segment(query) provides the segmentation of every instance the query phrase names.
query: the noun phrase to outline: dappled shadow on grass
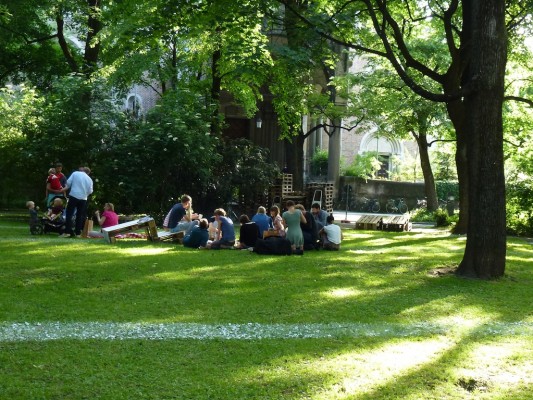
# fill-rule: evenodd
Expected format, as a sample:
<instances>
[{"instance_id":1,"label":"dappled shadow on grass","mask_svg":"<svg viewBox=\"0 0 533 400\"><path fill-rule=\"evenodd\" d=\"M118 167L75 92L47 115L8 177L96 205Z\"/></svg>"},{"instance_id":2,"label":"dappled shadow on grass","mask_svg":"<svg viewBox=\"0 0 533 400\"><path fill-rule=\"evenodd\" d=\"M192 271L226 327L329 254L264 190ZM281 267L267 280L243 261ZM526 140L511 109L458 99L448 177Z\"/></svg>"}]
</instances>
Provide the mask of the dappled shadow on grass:
<instances>
[{"instance_id":1,"label":"dappled shadow on grass","mask_svg":"<svg viewBox=\"0 0 533 400\"><path fill-rule=\"evenodd\" d=\"M407 324L420 321L454 324L465 331L439 336L395 339L390 337L241 341L234 340L102 341L65 341L41 343L0 343L0 391L10 398L220 398L360 398L458 398L477 395L482 382L489 382L488 391L498 397L501 389L521 399L532 379L513 381L513 377L531 371L531 338L482 334L479 325L488 321L531 321L533 317L523 300L533 298L531 247L518 240L510 240L507 273L512 277L492 282L458 279L453 276L434 277L426 275L430 269L457 264L462 255L463 239L454 236L368 233L348 232L341 252L311 251L300 257L266 257L244 251L201 251L165 243L131 240L108 245L100 241L66 240L49 237L0 241L0 250L5 254L0 272L1 319L7 321L113 321L231 323L388 322ZM469 381L481 384L468 387Z\"/></svg>"},{"instance_id":2,"label":"dappled shadow on grass","mask_svg":"<svg viewBox=\"0 0 533 400\"><path fill-rule=\"evenodd\" d=\"M462 239L453 236L385 235L377 233L348 233L341 252L309 251L303 256L262 256L239 250L205 251L184 248L171 243L153 243L143 240L122 241L115 245L108 245L100 241L63 239L22 242L9 250L16 256L9 257L0 273L3 282L9 282L4 298L11 307L6 307L2 317L9 320L94 320L212 322L314 322L375 321L432 320L468 307L473 317L483 316L506 320L522 317L520 307L513 307L513 302L519 301L524 292L513 293L513 285L520 289L522 283L507 281L491 282L463 281L451 276L436 278L427 276L427 271L440 266L452 265L460 260ZM521 255L521 248L517 246L514 257ZM395 240L402 243L394 247Z\"/></svg>"},{"instance_id":3,"label":"dappled shadow on grass","mask_svg":"<svg viewBox=\"0 0 533 400\"><path fill-rule=\"evenodd\" d=\"M520 397L530 383L531 338L513 338L486 336L475 326L456 337L435 336L396 339L388 337L347 339L231 340L168 340L80 341L64 340L53 342L0 343L0 371L4 379L0 387L5 395L12 398L64 398L68 393L77 398L138 398L245 399L328 398L347 399L464 398L481 394L513 393ZM486 390L480 385L468 391L463 382L488 382Z\"/></svg>"}]
</instances>

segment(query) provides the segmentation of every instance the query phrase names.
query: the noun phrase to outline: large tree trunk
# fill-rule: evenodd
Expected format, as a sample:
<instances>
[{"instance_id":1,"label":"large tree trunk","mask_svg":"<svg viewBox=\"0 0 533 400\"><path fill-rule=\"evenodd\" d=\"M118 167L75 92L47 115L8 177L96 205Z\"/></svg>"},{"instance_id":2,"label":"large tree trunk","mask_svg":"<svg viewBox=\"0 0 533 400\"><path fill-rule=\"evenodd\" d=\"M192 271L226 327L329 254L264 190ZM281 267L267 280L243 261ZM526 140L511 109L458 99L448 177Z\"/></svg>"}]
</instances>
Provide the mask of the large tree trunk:
<instances>
[{"instance_id":1,"label":"large tree trunk","mask_svg":"<svg viewBox=\"0 0 533 400\"><path fill-rule=\"evenodd\" d=\"M210 130L212 135L216 135L220 134L221 130L219 119L219 108L221 89L221 84L222 80L220 76L219 70L218 63L221 57L221 52L219 48L212 53L211 68L212 79L211 88L211 102L217 106L213 110Z\"/></svg>"},{"instance_id":2,"label":"large tree trunk","mask_svg":"<svg viewBox=\"0 0 533 400\"><path fill-rule=\"evenodd\" d=\"M457 271L457 275L486 279L501 277L505 270L506 246L505 197L502 108L507 47L507 40L505 22L505 0L463 0L463 8L465 13L464 28L471 31L470 62L468 72L469 83L474 85L474 91L465 97L466 125L468 136L467 150L469 181L469 204L476 206L469 208L469 228L464 256Z\"/></svg>"},{"instance_id":3,"label":"large tree trunk","mask_svg":"<svg viewBox=\"0 0 533 400\"><path fill-rule=\"evenodd\" d=\"M101 0L87 0L88 10L89 14L87 24L88 28L85 46L84 59L84 71L88 76L98 68L97 64L99 59L100 49L100 44L99 40L95 40L102 28L102 23L100 19L100 14Z\"/></svg>"},{"instance_id":4,"label":"large tree trunk","mask_svg":"<svg viewBox=\"0 0 533 400\"><path fill-rule=\"evenodd\" d=\"M427 209L431 211L435 211L438 207L438 202L434 177L429 157L427 136L426 132L419 132L419 135L413 135L417 142L419 151L420 159L420 163L424 178L425 192L427 203Z\"/></svg>"},{"instance_id":5,"label":"large tree trunk","mask_svg":"<svg viewBox=\"0 0 533 400\"><path fill-rule=\"evenodd\" d=\"M458 178L459 190L459 216L458 221L454 228L454 233L461 234L466 234L468 231L468 212L469 208L468 193L469 184L468 179L467 150L467 132L465 126L465 105L463 100L459 99L446 104L447 111L456 133L456 148L455 159ZM443 85L445 93L451 93L459 91L462 85L461 79L464 73L466 53L463 48L458 52L454 54L454 58L448 71ZM465 37L468 33L462 32L463 37L461 42L469 43L469 39Z\"/></svg>"}]
</instances>

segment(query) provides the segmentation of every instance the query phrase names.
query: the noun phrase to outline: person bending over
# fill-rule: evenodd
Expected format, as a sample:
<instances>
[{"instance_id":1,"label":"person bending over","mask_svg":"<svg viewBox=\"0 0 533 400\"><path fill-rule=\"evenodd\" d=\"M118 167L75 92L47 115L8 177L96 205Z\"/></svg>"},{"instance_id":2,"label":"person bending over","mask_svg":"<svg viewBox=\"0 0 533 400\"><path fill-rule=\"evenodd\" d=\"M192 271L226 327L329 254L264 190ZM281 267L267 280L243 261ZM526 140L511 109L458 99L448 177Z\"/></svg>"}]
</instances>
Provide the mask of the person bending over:
<instances>
[{"instance_id":1,"label":"person bending over","mask_svg":"<svg viewBox=\"0 0 533 400\"><path fill-rule=\"evenodd\" d=\"M208 227L208 220L203 217L200 221L198 226L194 226L189 234L185 235L183 239L183 244L185 247L196 248L205 248L207 244L209 238Z\"/></svg>"},{"instance_id":2,"label":"person bending over","mask_svg":"<svg viewBox=\"0 0 533 400\"><path fill-rule=\"evenodd\" d=\"M334 224L334 218L332 214L327 217L327 225L321 229L320 234L322 241L322 247L326 250L339 250L340 246L343 236L340 226Z\"/></svg>"},{"instance_id":3,"label":"person bending over","mask_svg":"<svg viewBox=\"0 0 533 400\"><path fill-rule=\"evenodd\" d=\"M218 225L218 229L217 233L219 239L212 242L207 247L214 250L223 249L231 249L235 244L235 234L233 222L230 218L227 217L224 209L220 208L214 211L215 219Z\"/></svg>"}]
</instances>

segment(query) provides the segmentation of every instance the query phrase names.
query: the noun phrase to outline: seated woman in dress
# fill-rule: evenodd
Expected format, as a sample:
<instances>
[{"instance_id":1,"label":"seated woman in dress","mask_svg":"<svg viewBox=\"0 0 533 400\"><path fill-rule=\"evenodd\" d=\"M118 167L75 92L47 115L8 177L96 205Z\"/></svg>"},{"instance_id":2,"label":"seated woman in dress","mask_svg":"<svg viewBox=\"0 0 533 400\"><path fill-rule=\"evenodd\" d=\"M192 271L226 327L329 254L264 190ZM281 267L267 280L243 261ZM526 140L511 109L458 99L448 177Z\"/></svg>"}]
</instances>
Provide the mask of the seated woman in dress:
<instances>
[{"instance_id":1,"label":"seated woman in dress","mask_svg":"<svg viewBox=\"0 0 533 400\"><path fill-rule=\"evenodd\" d=\"M304 248L304 239L303 234L300 223L306 224L307 222L303 214L300 210L295 208L295 203L291 200L286 202L287 211L284 212L282 216L283 217L283 221L287 227L287 233L286 238L291 242L293 254L303 254Z\"/></svg>"},{"instance_id":2,"label":"seated woman in dress","mask_svg":"<svg viewBox=\"0 0 533 400\"><path fill-rule=\"evenodd\" d=\"M303 233L304 239L304 250L318 250L320 246L319 239L318 231L317 227L316 222L311 212L305 210L305 207L301 204L296 204L295 208L301 211L305 218L307 222L300 224Z\"/></svg>"},{"instance_id":3,"label":"seated woman in dress","mask_svg":"<svg viewBox=\"0 0 533 400\"><path fill-rule=\"evenodd\" d=\"M270 209L270 213L272 220L272 228L267 231L270 236L275 236L284 237L286 236L285 227L283 222L283 218L281 217L279 207L274 205ZM266 236L268 235L263 235Z\"/></svg>"}]
</instances>

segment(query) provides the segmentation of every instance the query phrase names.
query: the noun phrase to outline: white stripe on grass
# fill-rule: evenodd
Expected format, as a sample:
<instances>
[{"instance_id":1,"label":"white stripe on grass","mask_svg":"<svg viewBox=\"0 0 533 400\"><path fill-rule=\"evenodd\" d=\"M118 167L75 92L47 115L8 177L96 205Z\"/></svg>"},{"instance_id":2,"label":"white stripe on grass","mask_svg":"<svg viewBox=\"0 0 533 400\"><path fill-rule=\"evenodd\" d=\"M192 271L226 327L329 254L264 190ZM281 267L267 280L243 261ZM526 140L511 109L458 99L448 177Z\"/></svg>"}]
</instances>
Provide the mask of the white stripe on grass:
<instances>
[{"instance_id":1,"label":"white stripe on grass","mask_svg":"<svg viewBox=\"0 0 533 400\"><path fill-rule=\"evenodd\" d=\"M236 324L157 323L72 322L74 323L54 322L30 323L0 323L0 342L67 340L71 339L78 340L124 340L133 339L156 340L182 339L205 340L221 339L226 340L294 339L350 338L365 337L412 337L445 334L451 330L450 326L425 323L415 324L390 324L338 323L316 324L262 324L258 323ZM490 323L476 328L476 334L487 335L533 335L533 323Z\"/></svg>"}]
</instances>

